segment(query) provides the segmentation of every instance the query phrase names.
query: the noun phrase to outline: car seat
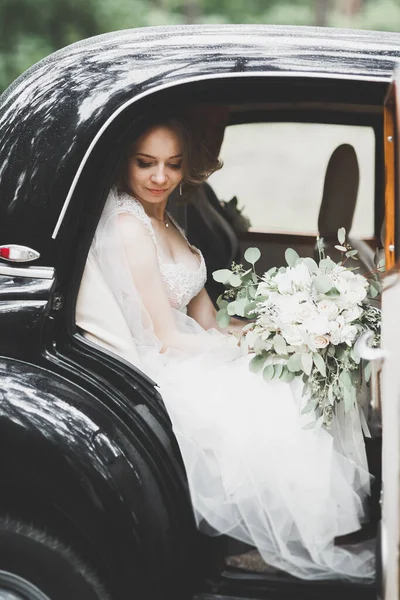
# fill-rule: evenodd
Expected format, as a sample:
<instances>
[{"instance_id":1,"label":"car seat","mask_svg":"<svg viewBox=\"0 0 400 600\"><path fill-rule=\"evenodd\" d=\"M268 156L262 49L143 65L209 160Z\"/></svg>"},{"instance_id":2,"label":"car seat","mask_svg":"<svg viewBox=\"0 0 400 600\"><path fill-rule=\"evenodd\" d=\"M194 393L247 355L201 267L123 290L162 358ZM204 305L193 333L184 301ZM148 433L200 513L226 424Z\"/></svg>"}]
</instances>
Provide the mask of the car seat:
<instances>
[{"instance_id":1,"label":"car seat","mask_svg":"<svg viewBox=\"0 0 400 600\"><path fill-rule=\"evenodd\" d=\"M337 235L338 228L345 227L347 239L353 249L358 250L358 261L350 258L346 262L346 266L359 267L359 273L374 270L374 252L370 246L362 240L353 238L350 234L357 201L359 182L359 167L357 157L353 146L346 144L342 144L335 149L329 161L326 172L322 199L318 221L318 232L324 243L325 254L336 261L338 253L334 246L338 244Z\"/></svg>"}]
</instances>

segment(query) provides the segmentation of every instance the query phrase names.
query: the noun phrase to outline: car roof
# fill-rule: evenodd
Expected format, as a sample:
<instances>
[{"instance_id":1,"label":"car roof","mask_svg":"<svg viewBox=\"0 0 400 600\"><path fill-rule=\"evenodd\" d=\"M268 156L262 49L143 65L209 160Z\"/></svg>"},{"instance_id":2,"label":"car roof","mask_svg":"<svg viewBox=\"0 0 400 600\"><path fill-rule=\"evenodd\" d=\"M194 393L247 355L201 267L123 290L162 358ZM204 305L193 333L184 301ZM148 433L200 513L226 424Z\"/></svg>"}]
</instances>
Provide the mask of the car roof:
<instances>
[{"instance_id":1,"label":"car roof","mask_svg":"<svg viewBox=\"0 0 400 600\"><path fill-rule=\"evenodd\" d=\"M384 83L390 81L394 67L400 56L400 34L327 28L256 25L195 25L143 28L121 31L94 37L71 45L40 61L17 79L0 97L0 233L3 224L10 231L19 231L12 226L22 217L40 223L40 235L50 235L59 219L60 212L85 154L100 130L126 102L167 85L210 78L265 75L276 76L359 80ZM13 236L12 243L22 243Z\"/></svg>"}]
</instances>

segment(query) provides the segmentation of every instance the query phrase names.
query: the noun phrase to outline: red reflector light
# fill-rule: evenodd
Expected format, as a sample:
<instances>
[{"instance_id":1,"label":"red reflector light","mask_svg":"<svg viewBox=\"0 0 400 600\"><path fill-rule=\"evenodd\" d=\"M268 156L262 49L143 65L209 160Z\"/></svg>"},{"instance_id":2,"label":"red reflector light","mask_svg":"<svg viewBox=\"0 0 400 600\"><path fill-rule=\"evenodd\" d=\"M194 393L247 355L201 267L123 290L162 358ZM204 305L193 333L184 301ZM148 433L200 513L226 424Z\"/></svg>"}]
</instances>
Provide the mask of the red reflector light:
<instances>
[{"instance_id":1,"label":"red reflector light","mask_svg":"<svg viewBox=\"0 0 400 600\"><path fill-rule=\"evenodd\" d=\"M0 248L0 257L5 258L9 258L10 256L10 248L4 247L2 248Z\"/></svg>"}]
</instances>

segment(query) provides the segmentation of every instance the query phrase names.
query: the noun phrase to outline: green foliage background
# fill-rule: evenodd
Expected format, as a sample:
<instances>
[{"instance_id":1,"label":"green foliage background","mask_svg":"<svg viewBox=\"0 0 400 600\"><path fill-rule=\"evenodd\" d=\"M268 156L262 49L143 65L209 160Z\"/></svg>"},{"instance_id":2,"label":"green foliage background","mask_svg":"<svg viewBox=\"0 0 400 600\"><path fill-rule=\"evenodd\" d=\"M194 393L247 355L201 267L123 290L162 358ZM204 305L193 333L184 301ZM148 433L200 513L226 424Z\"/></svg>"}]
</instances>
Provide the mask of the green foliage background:
<instances>
[{"instance_id":1,"label":"green foliage background","mask_svg":"<svg viewBox=\"0 0 400 600\"><path fill-rule=\"evenodd\" d=\"M38 60L57 49L86 37L114 30L155 25L176 24L188 22L213 23L261 23L307 25L315 25L318 5L323 6L326 25L331 26L363 28L382 30L400 31L400 0L166 0L0 0L0 91L4 89L21 73ZM357 7L350 18L343 9L346 2L355 3Z\"/></svg>"}]
</instances>

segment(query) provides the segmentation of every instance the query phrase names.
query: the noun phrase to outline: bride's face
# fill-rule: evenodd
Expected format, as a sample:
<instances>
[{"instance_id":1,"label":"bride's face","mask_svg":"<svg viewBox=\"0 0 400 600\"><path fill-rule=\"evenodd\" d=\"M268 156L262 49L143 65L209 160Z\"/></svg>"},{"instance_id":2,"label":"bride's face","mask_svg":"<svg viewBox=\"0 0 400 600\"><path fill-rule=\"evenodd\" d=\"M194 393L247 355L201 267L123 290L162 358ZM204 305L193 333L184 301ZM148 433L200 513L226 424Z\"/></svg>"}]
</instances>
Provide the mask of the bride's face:
<instances>
[{"instance_id":1,"label":"bride's face","mask_svg":"<svg viewBox=\"0 0 400 600\"><path fill-rule=\"evenodd\" d=\"M167 127L159 126L151 129L141 136L133 147L133 151L128 162L127 177L126 182L130 191L139 200L151 203L159 203L167 200L172 191L180 182L183 176L182 161L182 147L178 135Z\"/></svg>"}]
</instances>

